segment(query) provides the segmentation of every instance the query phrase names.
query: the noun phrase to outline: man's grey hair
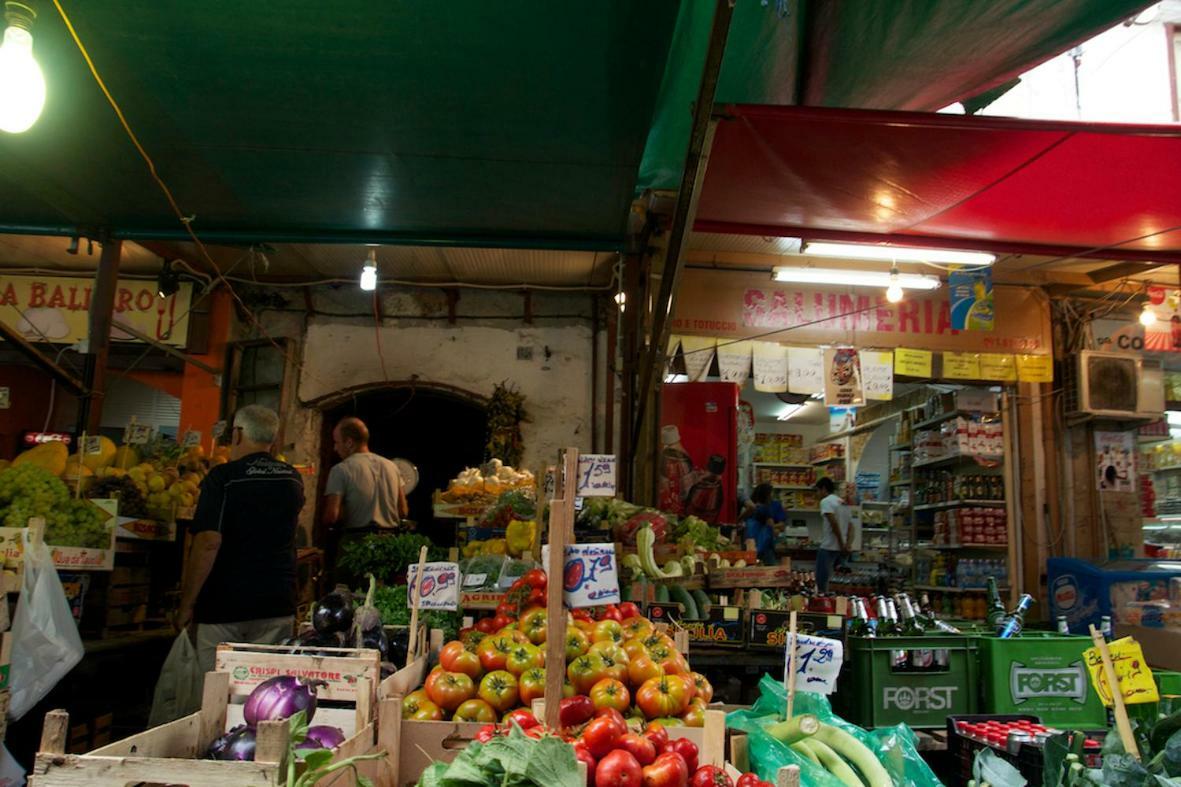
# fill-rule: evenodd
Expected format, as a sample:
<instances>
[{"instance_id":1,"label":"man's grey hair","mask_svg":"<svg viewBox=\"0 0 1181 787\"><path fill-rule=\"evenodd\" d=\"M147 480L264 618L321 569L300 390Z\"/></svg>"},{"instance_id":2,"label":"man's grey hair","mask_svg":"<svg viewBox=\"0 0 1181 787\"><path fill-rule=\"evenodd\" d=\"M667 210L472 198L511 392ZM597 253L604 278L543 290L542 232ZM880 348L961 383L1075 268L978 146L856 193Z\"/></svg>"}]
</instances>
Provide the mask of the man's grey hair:
<instances>
[{"instance_id":1,"label":"man's grey hair","mask_svg":"<svg viewBox=\"0 0 1181 787\"><path fill-rule=\"evenodd\" d=\"M233 427L243 429L244 437L251 442L262 444L272 444L279 429L279 418L275 411L261 405L254 404L246 406L238 410L233 421Z\"/></svg>"}]
</instances>

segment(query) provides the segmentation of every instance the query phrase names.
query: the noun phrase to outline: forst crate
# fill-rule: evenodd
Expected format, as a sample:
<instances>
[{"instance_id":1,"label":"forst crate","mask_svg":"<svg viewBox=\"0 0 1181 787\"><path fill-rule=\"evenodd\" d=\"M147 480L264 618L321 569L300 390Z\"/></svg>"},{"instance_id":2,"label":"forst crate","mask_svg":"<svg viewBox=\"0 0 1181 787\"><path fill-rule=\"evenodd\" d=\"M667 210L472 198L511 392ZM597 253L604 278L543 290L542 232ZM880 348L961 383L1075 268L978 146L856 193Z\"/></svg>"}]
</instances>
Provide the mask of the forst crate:
<instances>
[{"instance_id":1,"label":"forst crate","mask_svg":"<svg viewBox=\"0 0 1181 787\"><path fill-rule=\"evenodd\" d=\"M942 728L949 715L975 714L978 706L978 668L975 638L956 635L927 635L906 637L848 637L847 642L849 661L850 721L867 728L905 724L915 728ZM895 667L893 660L894 651L913 653L938 652L937 665L921 670Z\"/></svg>"},{"instance_id":2,"label":"forst crate","mask_svg":"<svg viewBox=\"0 0 1181 787\"><path fill-rule=\"evenodd\" d=\"M1093 643L1089 637L1065 635L1049 632L1026 631L1021 636L1012 638L978 637L982 682L982 710L989 713L1027 713L1039 716L1043 724L1070 729L1083 729L1105 726L1106 711L1091 685L1083 654Z\"/></svg>"}]
</instances>

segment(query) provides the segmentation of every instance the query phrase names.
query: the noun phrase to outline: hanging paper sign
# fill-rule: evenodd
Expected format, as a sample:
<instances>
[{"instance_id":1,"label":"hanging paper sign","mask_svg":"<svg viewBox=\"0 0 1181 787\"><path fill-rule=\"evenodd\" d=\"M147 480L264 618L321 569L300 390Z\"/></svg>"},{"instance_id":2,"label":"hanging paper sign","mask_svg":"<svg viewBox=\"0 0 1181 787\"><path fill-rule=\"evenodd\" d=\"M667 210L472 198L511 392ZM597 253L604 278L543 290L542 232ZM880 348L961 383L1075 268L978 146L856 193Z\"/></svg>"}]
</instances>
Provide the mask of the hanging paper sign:
<instances>
[{"instance_id":1,"label":"hanging paper sign","mask_svg":"<svg viewBox=\"0 0 1181 787\"><path fill-rule=\"evenodd\" d=\"M85 435L82 440L81 450L84 455L100 455L102 451L102 444L100 436L93 436Z\"/></svg>"},{"instance_id":2,"label":"hanging paper sign","mask_svg":"<svg viewBox=\"0 0 1181 787\"><path fill-rule=\"evenodd\" d=\"M825 388L825 403L829 406L855 406L864 404L859 357L858 351L853 348L828 348L824 350Z\"/></svg>"},{"instance_id":3,"label":"hanging paper sign","mask_svg":"<svg viewBox=\"0 0 1181 787\"><path fill-rule=\"evenodd\" d=\"M894 372L895 376L928 378L932 377L932 353L928 351L905 348L895 348L894 353Z\"/></svg>"},{"instance_id":4,"label":"hanging paper sign","mask_svg":"<svg viewBox=\"0 0 1181 787\"><path fill-rule=\"evenodd\" d=\"M460 585L458 564L454 562L429 562L424 564L424 570L421 591L421 599L416 598L418 591L418 563L410 564L407 569L408 597L408 608L444 610L458 610Z\"/></svg>"},{"instance_id":5,"label":"hanging paper sign","mask_svg":"<svg viewBox=\"0 0 1181 787\"><path fill-rule=\"evenodd\" d=\"M1101 492L1134 492L1136 487L1135 457L1136 453L1135 434L1131 431L1095 431L1094 436L1096 463L1096 488Z\"/></svg>"},{"instance_id":6,"label":"hanging paper sign","mask_svg":"<svg viewBox=\"0 0 1181 787\"><path fill-rule=\"evenodd\" d=\"M893 396L893 354L888 351L861 351L860 358L861 379L866 400L891 400Z\"/></svg>"},{"instance_id":7,"label":"hanging paper sign","mask_svg":"<svg viewBox=\"0 0 1181 787\"><path fill-rule=\"evenodd\" d=\"M1008 382L1013 382L1017 380L1016 362L1014 356L1009 354L989 353L979 353L980 375L979 379Z\"/></svg>"},{"instance_id":8,"label":"hanging paper sign","mask_svg":"<svg viewBox=\"0 0 1181 787\"><path fill-rule=\"evenodd\" d=\"M148 443L150 439L152 431L152 426L132 422L126 428L124 433L123 442L129 445L142 445Z\"/></svg>"},{"instance_id":9,"label":"hanging paper sign","mask_svg":"<svg viewBox=\"0 0 1181 787\"><path fill-rule=\"evenodd\" d=\"M1125 704L1139 704L1161 701L1151 669L1147 666L1140 644L1129 636L1109 643L1108 648L1118 685ZM1105 706L1112 707L1114 703L1113 693L1107 679L1098 647L1092 647L1085 650L1083 654L1093 687Z\"/></svg>"},{"instance_id":10,"label":"hanging paper sign","mask_svg":"<svg viewBox=\"0 0 1181 787\"><path fill-rule=\"evenodd\" d=\"M754 342L753 347L753 373L755 390L774 393L788 391L788 362L787 349L778 343L770 342Z\"/></svg>"},{"instance_id":11,"label":"hanging paper sign","mask_svg":"<svg viewBox=\"0 0 1181 787\"><path fill-rule=\"evenodd\" d=\"M614 545L610 543L566 545L563 577L565 605L573 609L616 603L620 600L619 584ZM542 565L548 565L549 545L543 545L542 550Z\"/></svg>"},{"instance_id":12,"label":"hanging paper sign","mask_svg":"<svg viewBox=\"0 0 1181 787\"><path fill-rule=\"evenodd\" d=\"M977 354L969 353L942 352L942 358L943 364L942 377L946 379L976 380L980 379L980 366Z\"/></svg>"},{"instance_id":13,"label":"hanging paper sign","mask_svg":"<svg viewBox=\"0 0 1181 787\"><path fill-rule=\"evenodd\" d=\"M579 454L578 460L577 487L576 497L613 497L616 493L617 456L610 454Z\"/></svg>"},{"instance_id":14,"label":"hanging paper sign","mask_svg":"<svg viewBox=\"0 0 1181 787\"><path fill-rule=\"evenodd\" d=\"M995 310L990 268L985 267L968 270L953 270L949 273L948 282L951 326L952 330L992 331L995 323Z\"/></svg>"},{"instance_id":15,"label":"hanging paper sign","mask_svg":"<svg viewBox=\"0 0 1181 787\"><path fill-rule=\"evenodd\" d=\"M818 348L788 347L788 390L794 393L805 394L816 394L824 392L824 360L822 352Z\"/></svg>"},{"instance_id":16,"label":"hanging paper sign","mask_svg":"<svg viewBox=\"0 0 1181 787\"><path fill-rule=\"evenodd\" d=\"M752 342L743 341L730 344L719 345L717 350L720 379L725 382L731 382L743 385L749 376L751 371Z\"/></svg>"},{"instance_id":17,"label":"hanging paper sign","mask_svg":"<svg viewBox=\"0 0 1181 787\"><path fill-rule=\"evenodd\" d=\"M716 337L682 336L681 341L681 348L687 375L690 382L698 382L705 378L712 364L716 346Z\"/></svg>"},{"instance_id":18,"label":"hanging paper sign","mask_svg":"<svg viewBox=\"0 0 1181 787\"><path fill-rule=\"evenodd\" d=\"M544 474L542 489L542 500L553 500L556 493L557 473L556 467L548 467Z\"/></svg>"},{"instance_id":19,"label":"hanging paper sign","mask_svg":"<svg viewBox=\"0 0 1181 787\"><path fill-rule=\"evenodd\" d=\"M837 680L843 661L843 646L840 641L811 635L797 634L795 666L797 690L831 694L835 692ZM785 673L791 662L789 648L785 648Z\"/></svg>"},{"instance_id":20,"label":"hanging paper sign","mask_svg":"<svg viewBox=\"0 0 1181 787\"><path fill-rule=\"evenodd\" d=\"M193 448L199 446L201 442L202 435L200 431L190 430L184 433L182 441L182 447L187 448Z\"/></svg>"},{"instance_id":21,"label":"hanging paper sign","mask_svg":"<svg viewBox=\"0 0 1181 787\"><path fill-rule=\"evenodd\" d=\"M1016 358L1017 376L1019 381L1031 383L1049 383L1053 381L1052 358L1048 355L1036 355L1018 354Z\"/></svg>"},{"instance_id":22,"label":"hanging paper sign","mask_svg":"<svg viewBox=\"0 0 1181 787\"><path fill-rule=\"evenodd\" d=\"M225 433L227 426L227 422L224 420L219 420L212 426L211 435L215 440L221 437Z\"/></svg>"}]
</instances>

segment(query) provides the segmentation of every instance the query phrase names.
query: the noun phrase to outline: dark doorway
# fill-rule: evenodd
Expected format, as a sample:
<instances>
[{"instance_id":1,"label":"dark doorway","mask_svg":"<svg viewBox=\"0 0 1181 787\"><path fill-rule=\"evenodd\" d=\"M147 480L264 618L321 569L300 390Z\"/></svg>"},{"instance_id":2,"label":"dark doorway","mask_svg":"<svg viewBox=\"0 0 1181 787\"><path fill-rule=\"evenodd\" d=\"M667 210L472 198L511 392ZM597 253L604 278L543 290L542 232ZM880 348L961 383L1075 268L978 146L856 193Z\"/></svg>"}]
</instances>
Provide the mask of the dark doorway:
<instances>
[{"instance_id":1,"label":"dark doorway","mask_svg":"<svg viewBox=\"0 0 1181 787\"><path fill-rule=\"evenodd\" d=\"M446 488L447 483L466 467L478 466L483 460L487 423L486 408L475 400L447 391L406 386L360 392L338 406L324 410L322 445L322 479L326 480L328 469L340 459L333 454L332 429L343 416L360 417L370 429L370 447L373 452L388 458L400 457L409 460L418 468L420 477L418 485L408 498L411 519L418 523L419 531L444 546L453 544L455 522L451 520L434 521L432 501L435 491Z\"/></svg>"}]
</instances>

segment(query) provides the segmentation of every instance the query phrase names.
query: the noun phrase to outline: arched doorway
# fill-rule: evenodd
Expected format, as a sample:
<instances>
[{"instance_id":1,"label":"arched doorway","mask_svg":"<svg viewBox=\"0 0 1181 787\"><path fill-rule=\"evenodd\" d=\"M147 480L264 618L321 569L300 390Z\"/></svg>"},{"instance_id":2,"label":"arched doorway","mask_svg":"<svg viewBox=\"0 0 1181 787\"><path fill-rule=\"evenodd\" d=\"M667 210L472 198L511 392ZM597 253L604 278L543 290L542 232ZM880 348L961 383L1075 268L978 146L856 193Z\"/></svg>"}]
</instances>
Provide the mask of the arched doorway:
<instances>
[{"instance_id":1,"label":"arched doorway","mask_svg":"<svg viewBox=\"0 0 1181 787\"><path fill-rule=\"evenodd\" d=\"M360 417L370 429L370 449L385 457L403 457L416 465L420 475L418 486L409 496L410 518L419 523L419 530L440 544L451 545L454 531L453 521L435 523L432 512L432 500L435 490L441 489L464 468L479 465L483 460L487 426L486 402L483 398L459 389L441 386L426 386L410 381L342 393L321 405L323 412L321 466L327 470L340 459L333 452L332 430L339 420L348 416ZM321 476L323 484L328 476L325 471Z\"/></svg>"}]
</instances>

